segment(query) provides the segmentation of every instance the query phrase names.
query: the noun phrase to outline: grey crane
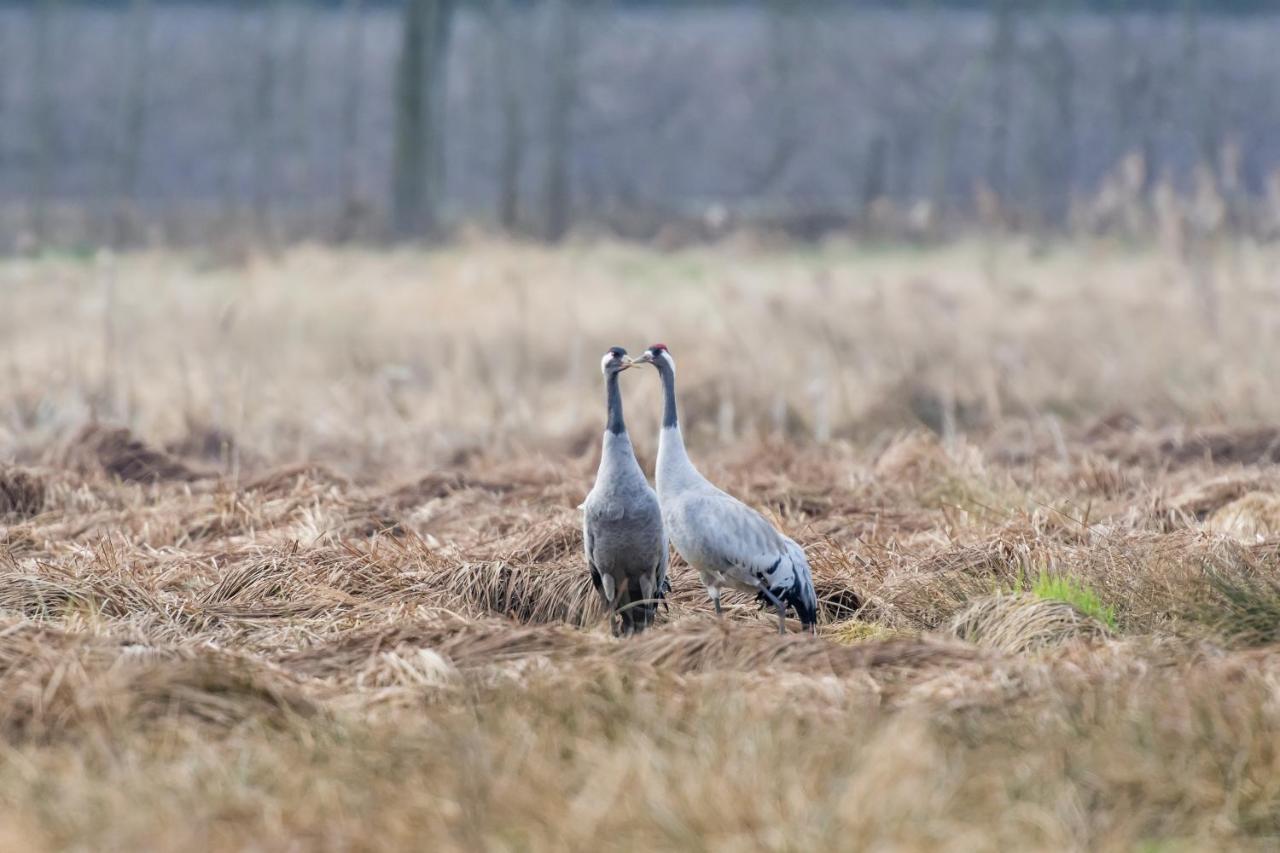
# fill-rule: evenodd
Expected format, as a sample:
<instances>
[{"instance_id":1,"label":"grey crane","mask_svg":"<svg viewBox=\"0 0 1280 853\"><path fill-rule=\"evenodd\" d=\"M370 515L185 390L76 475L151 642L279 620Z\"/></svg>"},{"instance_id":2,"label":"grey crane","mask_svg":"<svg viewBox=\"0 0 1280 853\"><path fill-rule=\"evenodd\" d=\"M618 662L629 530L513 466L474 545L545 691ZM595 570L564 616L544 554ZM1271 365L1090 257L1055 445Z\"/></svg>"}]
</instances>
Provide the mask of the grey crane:
<instances>
[{"instance_id":1,"label":"grey crane","mask_svg":"<svg viewBox=\"0 0 1280 853\"><path fill-rule=\"evenodd\" d=\"M635 457L623 416L619 375L634 364L623 348L613 346L604 356L600 365L606 381L607 422L600 463L594 486L584 502L584 546L593 584L609 610L614 635L628 635L640 632L653 623L658 601L668 589L666 575L669 552L658 501Z\"/></svg>"},{"instance_id":2,"label":"grey crane","mask_svg":"<svg viewBox=\"0 0 1280 853\"><path fill-rule=\"evenodd\" d=\"M816 633L817 602L809 567L804 552L796 542L778 532L760 513L716 487L698 472L687 455L678 420L675 386L675 363L666 345L654 344L636 362L656 366L663 385L664 407L656 472L657 492L666 532L679 554L698 571L718 614L722 613L720 597L724 588L753 592L761 602L771 604L777 609L780 633L785 633L785 617L788 604L795 609L804 628Z\"/></svg>"}]
</instances>

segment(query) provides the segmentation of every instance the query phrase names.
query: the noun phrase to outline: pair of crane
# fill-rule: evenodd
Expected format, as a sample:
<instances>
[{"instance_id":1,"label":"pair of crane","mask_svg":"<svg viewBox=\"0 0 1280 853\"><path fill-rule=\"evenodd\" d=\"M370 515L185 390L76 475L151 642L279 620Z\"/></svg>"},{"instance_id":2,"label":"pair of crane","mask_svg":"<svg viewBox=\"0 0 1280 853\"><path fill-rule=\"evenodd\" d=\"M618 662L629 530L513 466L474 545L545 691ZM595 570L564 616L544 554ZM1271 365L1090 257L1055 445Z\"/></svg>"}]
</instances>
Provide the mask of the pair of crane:
<instances>
[{"instance_id":1,"label":"pair of crane","mask_svg":"<svg viewBox=\"0 0 1280 853\"><path fill-rule=\"evenodd\" d=\"M601 459L595 483L583 506L585 551L593 584L609 610L614 633L624 635L637 633L652 624L659 601L667 591L668 540L701 577L718 615L722 613L721 594L726 588L745 591L777 609L780 633L784 633L787 607L794 608L806 630L816 631L816 597L806 556L798 544L775 529L761 514L718 488L700 474L689 459L680 430L675 389L675 362L665 344L654 344L635 360L622 347L611 347L600 362L606 385L607 419ZM619 377L622 372L641 363L654 366L662 382L664 402L656 470L656 493L649 485L635 457L623 416Z\"/></svg>"}]
</instances>

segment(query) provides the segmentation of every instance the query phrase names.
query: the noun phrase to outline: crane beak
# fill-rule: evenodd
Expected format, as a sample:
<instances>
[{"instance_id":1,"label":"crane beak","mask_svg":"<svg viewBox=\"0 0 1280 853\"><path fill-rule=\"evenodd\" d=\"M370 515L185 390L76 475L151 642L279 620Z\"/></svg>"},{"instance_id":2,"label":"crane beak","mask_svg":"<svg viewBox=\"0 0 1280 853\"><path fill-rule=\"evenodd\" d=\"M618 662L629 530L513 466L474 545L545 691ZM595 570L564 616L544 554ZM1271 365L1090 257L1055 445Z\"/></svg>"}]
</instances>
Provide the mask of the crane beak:
<instances>
[{"instance_id":1,"label":"crane beak","mask_svg":"<svg viewBox=\"0 0 1280 853\"><path fill-rule=\"evenodd\" d=\"M623 356L621 359L621 365L618 371L629 369L635 365L635 361L629 356Z\"/></svg>"},{"instance_id":2,"label":"crane beak","mask_svg":"<svg viewBox=\"0 0 1280 853\"><path fill-rule=\"evenodd\" d=\"M632 365L647 364L651 364L653 361L653 356L647 352L636 359L632 360Z\"/></svg>"}]
</instances>

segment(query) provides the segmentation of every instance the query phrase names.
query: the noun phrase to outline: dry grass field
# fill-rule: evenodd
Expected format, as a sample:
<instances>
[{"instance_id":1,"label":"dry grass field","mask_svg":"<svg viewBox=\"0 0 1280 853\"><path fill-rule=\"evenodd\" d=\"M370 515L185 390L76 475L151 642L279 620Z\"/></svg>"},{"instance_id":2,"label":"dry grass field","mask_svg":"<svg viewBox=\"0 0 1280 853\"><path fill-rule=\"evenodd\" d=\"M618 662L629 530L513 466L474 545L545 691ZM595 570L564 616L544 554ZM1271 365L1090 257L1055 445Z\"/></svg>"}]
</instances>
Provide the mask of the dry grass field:
<instances>
[{"instance_id":1,"label":"dry grass field","mask_svg":"<svg viewBox=\"0 0 1280 853\"><path fill-rule=\"evenodd\" d=\"M4 261L0 277L0 849L995 850L1276 849L1280 839L1280 402L1280 248L1228 242L1206 247L1190 268L1172 253L1106 244L1039 247L1004 241L913 251L833 245L806 251L741 243L669 254L599 243L548 250L478 241L435 253L304 250L242 262L186 254ZM642 637L616 641L602 622L581 557L579 505L593 478L604 413L598 354L614 343L637 351L660 339L676 354L691 452L707 474L766 513L808 550L822 607L820 636L776 635L771 617L739 597L718 622L691 571L676 559L669 612ZM628 420L645 468L651 469L658 415L657 377L645 368L622 376Z\"/></svg>"}]
</instances>

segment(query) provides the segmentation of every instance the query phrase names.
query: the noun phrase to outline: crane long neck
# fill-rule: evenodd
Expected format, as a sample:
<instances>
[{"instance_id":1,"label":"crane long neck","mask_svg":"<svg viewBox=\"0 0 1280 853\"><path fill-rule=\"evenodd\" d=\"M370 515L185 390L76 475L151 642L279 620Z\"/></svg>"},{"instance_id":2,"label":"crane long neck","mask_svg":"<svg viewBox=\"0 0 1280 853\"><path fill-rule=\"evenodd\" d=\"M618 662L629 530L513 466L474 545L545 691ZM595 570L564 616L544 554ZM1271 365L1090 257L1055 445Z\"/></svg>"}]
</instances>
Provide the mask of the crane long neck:
<instances>
[{"instance_id":1,"label":"crane long neck","mask_svg":"<svg viewBox=\"0 0 1280 853\"><path fill-rule=\"evenodd\" d=\"M678 418L675 388L675 380L674 371L669 364L659 361L657 365L663 387L664 396L663 429L678 427Z\"/></svg>"},{"instance_id":2,"label":"crane long neck","mask_svg":"<svg viewBox=\"0 0 1280 853\"><path fill-rule=\"evenodd\" d=\"M644 482L644 476L634 455L634 451L625 426L618 375L620 371L609 374L606 379L607 425L602 444L602 453L596 482L610 484L616 487L620 483L637 481Z\"/></svg>"},{"instance_id":3,"label":"crane long neck","mask_svg":"<svg viewBox=\"0 0 1280 853\"><path fill-rule=\"evenodd\" d=\"M674 372L669 365L658 363L658 368L664 391L664 415L660 434L656 476L659 495L672 494L693 486L702 479L688 458L678 421Z\"/></svg>"},{"instance_id":4,"label":"crane long neck","mask_svg":"<svg viewBox=\"0 0 1280 853\"><path fill-rule=\"evenodd\" d=\"M619 381L619 371L609 373L606 383L607 393L607 429L610 434L619 435L626 432Z\"/></svg>"}]
</instances>

